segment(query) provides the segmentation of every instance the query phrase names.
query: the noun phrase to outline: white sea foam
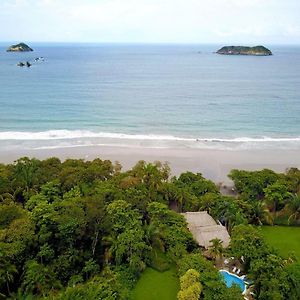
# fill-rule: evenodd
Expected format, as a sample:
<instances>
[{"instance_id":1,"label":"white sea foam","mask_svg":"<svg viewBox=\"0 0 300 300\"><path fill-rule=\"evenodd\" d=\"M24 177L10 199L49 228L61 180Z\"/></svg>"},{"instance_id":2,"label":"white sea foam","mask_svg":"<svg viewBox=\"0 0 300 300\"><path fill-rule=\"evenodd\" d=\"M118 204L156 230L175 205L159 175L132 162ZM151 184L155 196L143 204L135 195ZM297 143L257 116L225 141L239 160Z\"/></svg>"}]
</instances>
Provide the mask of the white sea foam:
<instances>
[{"instance_id":1,"label":"white sea foam","mask_svg":"<svg viewBox=\"0 0 300 300\"><path fill-rule=\"evenodd\" d=\"M36 132L0 132L0 140L63 140L67 139L90 138L102 138L119 139L142 140L149 140L184 141L193 141L196 139L190 138L185 138L177 137L170 135L160 135L148 134L150 135L134 134L113 133L105 132L95 132L84 130L48 130L50 131Z\"/></svg>"},{"instance_id":2,"label":"white sea foam","mask_svg":"<svg viewBox=\"0 0 300 300\"><path fill-rule=\"evenodd\" d=\"M133 140L165 141L174 141L191 142L224 143L258 143L291 142L300 142L300 136L296 137L269 137L265 136L261 137L247 137L225 138L203 138L181 137L170 135L164 135L150 134L146 135L140 134L126 134L122 133L100 132L94 132L86 130L48 130L50 131L34 132L8 131L4 132L0 132L0 140L4 141L7 140L25 141L62 140L76 139L93 138L114 139Z\"/></svg>"}]
</instances>

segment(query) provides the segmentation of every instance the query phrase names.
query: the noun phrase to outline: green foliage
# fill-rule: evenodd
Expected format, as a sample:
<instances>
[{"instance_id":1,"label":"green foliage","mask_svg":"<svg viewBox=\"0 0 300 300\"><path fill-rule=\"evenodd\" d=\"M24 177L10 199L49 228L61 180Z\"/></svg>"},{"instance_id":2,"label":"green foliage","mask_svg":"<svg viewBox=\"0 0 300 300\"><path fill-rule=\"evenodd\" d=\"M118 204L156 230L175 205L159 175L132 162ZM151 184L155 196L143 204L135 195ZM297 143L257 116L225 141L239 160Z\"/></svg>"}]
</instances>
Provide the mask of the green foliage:
<instances>
[{"instance_id":1,"label":"green foliage","mask_svg":"<svg viewBox=\"0 0 300 300\"><path fill-rule=\"evenodd\" d=\"M209 252L215 260L216 259L221 258L224 252L224 249L222 243L223 243L220 239L216 238L209 241L211 242L211 246L209 248Z\"/></svg>"},{"instance_id":2,"label":"green foliage","mask_svg":"<svg viewBox=\"0 0 300 300\"><path fill-rule=\"evenodd\" d=\"M292 168L288 170L286 174L285 179L288 189L291 193L299 193L300 191L300 170L296 168Z\"/></svg>"},{"instance_id":3,"label":"green foliage","mask_svg":"<svg viewBox=\"0 0 300 300\"><path fill-rule=\"evenodd\" d=\"M280 209L282 209L285 203L285 200L291 197L291 193L288 192L285 182L282 182L278 181L273 184L269 185L268 187L264 189L265 197L267 202L272 208L274 212L274 213Z\"/></svg>"},{"instance_id":4,"label":"green foliage","mask_svg":"<svg viewBox=\"0 0 300 300\"><path fill-rule=\"evenodd\" d=\"M297 223L299 219L299 204L297 200L297 193L300 192L300 172L297 168L292 168L285 174L277 174L271 170L265 169L261 171L252 171L232 170L229 176L234 182L236 188L239 194L239 198L244 200L249 205L247 211L244 211L248 218L248 222L256 225L269 224L284 224L289 225L290 221Z\"/></svg>"},{"instance_id":5,"label":"green foliage","mask_svg":"<svg viewBox=\"0 0 300 300\"><path fill-rule=\"evenodd\" d=\"M243 299L241 291L234 288L227 288L225 284L221 279L221 275L216 268L214 268L213 264L207 260L199 253L185 255L178 263L179 275L183 276L188 270L193 269L199 273L200 277L200 282L203 288L203 299L208 300L214 299L219 300L219 299L230 300L239 300Z\"/></svg>"},{"instance_id":6,"label":"green foliage","mask_svg":"<svg viewBox=\"0 0 300 300\"><path fill-rule=\"evenodd\" d=\"M239 194L236 198L221 195L215 184L201 175L187 172L171 179L169 164L139 162L130 170L122 173L120 164L100 159L89 161L70 159L63 162L56 158L41 160L24 157L9 165L0 164L0 297L18 299L126 299L140 276L147 275L148 271L143 272L147 265L162 271L151 275L165 279L172 291L163 294L164 299L175 298L178 291L178 279L172 264L178 264L180 277L190 269L195 269L200 275L200 281L203 287L202 299L241 299L240 291L235 288L227 289L219 274L212 264L198 253L192 254L198 247L187 227L184 217L176 212L206 210L232 233L231 251L237 258L244 257L247 271L251 270L257 293L261 299L284 297L289 293L296 299L298 294L291 292L292 288L297 292L298 269L288 260L273 257L274 253L270 251L254 228L243 225L248 222L253 224L276 223L279 219L296 225L299 221L299 200L300 170L291 168L286 174L277 174L269 170L251 172L234 170L231 174ZM280 281L279 289L272 291L270 285L264 281L259 269L262 265L272 274L269 266L273 262L286 278L273 276L273 284L277 284L276 280ZM219 241L214 241L210 252L217 261L221 256L223 251ZM276 218L270 213L270 209L276 211Z\"/></svg>"},{"instance_id":7,"label":"green foliage","mask_svg":"<svg viewBox=\"0 0 300 300\"><path fill-rule=\"evenodd\" d=\"M15 277L18 272L16 266L12 264L4 258L4 256L0 251L0 287L5 288L7 288L7 293L10 294L10 284L14 281Z\"/></svg>"},{"instance_id":8,"label":"green foliage","mask_svg":"<svg viewBox=\"0 0 300 300\"><path fill-rule=\"evenodd\" d=\"M55 278L55 275L51 269L35 261L27 261L25 268L25 272L23 278L22 287L22 291L26 294L39 294L45 296L49 291L61 288L60 282Z\"/></svg>"},{"instance_id":9,"label":"green foliage","mask_svg":"<svg viewBox=\"0 0 300 300\"><path fill-rule=\"evenodd\" d=\"M196 247L195 243L191 234L187 228L187 224L184 217L168 209L166 205L157 202L153 202L148 205L147 210L149 218L151 224L155 226L161 234L163 245L168 257L174 261L175 261L183 255L189 250L191 250Z\"/></svg>"},{"instance_id":10,"label":"green foliage","mask_svg":"<svg viewBox=\"0 0 300 300\"><path fill-rule=\"evenodd\" d=\"M207 193L218 194L218 190L215 184L211 181L206 179L199 173L195 174L191 172L187 172L181 174L178 179L174 178L173 181L176 198L180 205L182 211L198 211L200 207L199 206L199 197L206 195Z\"/></svg>"},{"instance_id":11,"label":"green foliage","mask_svg":"<svg viewBox=\"0 0 300 300\"><path fill-rule=\"evenodd\" d=\"M15 203L10 203L12 204L4 204L0 206L0 229L4 228L9 225L12 221L23 217L26 215L26 211L24 211L20 205L16 205Z\"/></svg>"},{"instance_id":12,"label":"green foliage","mask_svg":"<svg viewBox=\"0 0 300 300\"><path fill-rule=\"evenodd\" d=\"M259 299L288 299L293 293L287 279L287 274L283 266L283 259L273 254L269 254L261 258L256 259L251 262L250 269L251 278L253 278L255 282L255 292Z\"/></svg>"},{"instance_id":13,"label":"green foliage","mask_svg":"<svg viewBox=\"0 0 300 300\"><path fill-rule=\"evenodd\" d=\"M144 239L144 233L141 221L142 217L137 210L132 209L130 204L122 200L117 200L108 205L107 210L109 216L112 222L113 236L112 252L114 255L117 266L123 263L128 263L131 270L138 273L142 271L145 267L145 253L150 249L147 245Z\"/></svg>"},{"instance_id":14,"label":"green foliage","mask_svg":"<svg viewBox=\"0 0 300 300\"><path fill-rule=\"evenodd\" d=\"M247 273L249 266L253 260L263 257L269 253L269 249L264 241L262 236L258 230L254 227L250 225L239 225L234 228L232 232L230 244L230 250L233 257L239 258L243 257L245 262L245 268Z\"/></svg>"},{"instance_id":15,"label":"green foliage","mask_svg":"<svg viewBox=\"0 0 300 300\"><path fill-rule=\"evenodd\" d=\"M180 288L181 288L177 296L178 300L198 300L202 291L202 287L199 281L200 274L195 270L193 269L189 269L184 275L180 277Z\"/></svg>"},{"instance_id":16,"label":"green foliage","mask_svg":"<svg viewBox=\"0 0 300 300\"><path fill-rule=\"evenodd\" d=\"M293 221L295 222L299 220L300 218L300 196L296 194L294 194L293 196L292 194L291 200L287 203L286 207L289 212L288 224L289 224Z\"/></svg>"},{"instance_id":17,"label":"green foliage","mask_svg":"<svg viewBox=\"0 0 300 300\"><path fill-rule=\"evenodd\" d=\"M233 169L228 176L228 177L232 179L238 192L242 195L242 197L250 200L261 199L264 195L264 190L267 186L276 182L281 176L272 171L267 169L264 169L260 171L246 171Z\"/></svg>"},{"instance_id":18,"label":"green foliage","mask_svg":"<svg viewBox=\"0 0 300 300\"><path fill-rule=\"evenodd\" d=\"M230 233L232 228L237 225L247 223L245 215L243 209L238 201L232 197L227 196L223 196L209 193L200 198L200 210L207 210L214 218L219 220L224 224Z\"/></svg>"},{"instance_id":19,"label":"green foliage","mask_svg":"<svg viewBox=\"0 0 300 300\"><path fill-rule=\"evenodd\" d=\"M90 280L85 283L81 283L71 287L69 287L64 291L58 295L50 296L46 299L53 300L83 300L81 299L92 300L98 299L105 300L128 299L128 291L122 286L118 280L116 273L115 273L109 269L105 269L101 276L95 276Z\"/></svg>"},{"instance_id":20,"label":"green foliage","mask_svg":"<svg viewBox=\"0 0 300 300\"><path fill-rule=\"evenodd\" d=\"M268 299L298 299L299 295L299 290L298 286L295 282L299 279L299 272L298 265L294 264L291 259L286 260L274 253L265 243L259 231L255 228L251 226L246 226L242 225L234 228L230 245L232 254L238 258L243 255L246 271L249 277L254 283L254 288L257 299L267 300Z\"/></svg>"},{"instance_id":21,"label":"green foliage","mask_svg":"<svg viewBox=\"0 0 300 300\"><path fill-rule=\"evenodd\" d=\"M159 250L153 249L151 252L150 256L149 254L149 263L148 263L150 267L158 271L163 272L169 270L171 265L168 258L167 258L166 254Z\"/></svg>"},{"instance_id":22,"label":"green foliage","mask_svg":"<svg viewBox=\"0 0 300 300\"><path fill-rule=\"evenodd\" d=\"M295 263L285 266L285 271L287 275L287 279L290 285L290 290L291 292L289 296L292 300L300 299L300 263Z\"/></svg>"}]
</instances>

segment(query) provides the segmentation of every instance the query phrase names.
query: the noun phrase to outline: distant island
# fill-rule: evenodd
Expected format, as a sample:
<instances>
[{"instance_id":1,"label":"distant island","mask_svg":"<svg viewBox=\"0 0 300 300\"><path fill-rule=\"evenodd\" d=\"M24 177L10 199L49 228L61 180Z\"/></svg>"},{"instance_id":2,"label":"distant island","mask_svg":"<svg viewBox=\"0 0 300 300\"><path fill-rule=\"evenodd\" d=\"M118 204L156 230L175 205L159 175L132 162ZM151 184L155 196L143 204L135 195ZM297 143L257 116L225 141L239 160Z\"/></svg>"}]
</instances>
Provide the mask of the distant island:
<instances>
[{"instance_id":1,"label":"distant island","mask_svg":"<svg viewBox=\"0 0 300 300\"><path fill-rule=\"evenodd\" d=\"M7 52L26 52L33 51L33 49L28 46L28 45L24 43L20 43L15 45L10 46L7 50Z\"/></svg>"},{"instance_id":2,"label":"distant island","mask_svg":"<svg viewBox=\"0 0 300 300\"><path fill-rule=\"evenodd\" d=\"M272 55L272 52L270 50L263 46L247 47L249 46L224 46L216 52L217 54L230 55L248 55L263 56L267 56Z\"/></svg>"}]
</instances>

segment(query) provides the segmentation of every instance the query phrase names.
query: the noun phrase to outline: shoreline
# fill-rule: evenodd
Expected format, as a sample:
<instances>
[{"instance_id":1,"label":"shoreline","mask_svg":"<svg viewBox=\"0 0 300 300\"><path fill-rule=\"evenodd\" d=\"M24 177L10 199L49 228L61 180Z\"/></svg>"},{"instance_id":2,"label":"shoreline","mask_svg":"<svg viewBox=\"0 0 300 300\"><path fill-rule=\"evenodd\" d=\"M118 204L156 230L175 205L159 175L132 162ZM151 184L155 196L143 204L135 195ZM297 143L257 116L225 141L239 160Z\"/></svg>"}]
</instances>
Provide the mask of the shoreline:
<instances>
[{"instance_id":1,"label":"shoreline","mask_svg":"<svg viewBox=\"0 0 300 300\"><path fill-rule=\"evenodd\" d=\"M231 180L227 176L231 169L257 170L265 168L271 169L277 172L283 172L288 168L295 167L300 168L300 159L299 150L278 149L244 150L229 150L178 148L165 148L108 146L103 145L101 146L90 146L47 149L0 149L0 163L11 163L15 160L21 157L26 156L39 159L45 159L51 157L57 157L63 160L69 158L91 160L98 157L102 159L107 159L113 162L118 161L123 166L123 170L127 170L136 164L140 160L144 160L148 162L160 161L169 163L172 175L178 175L184 171L199 172L205 177L212 180L217 183L230 184Z\"/></svg>"}]
</instances>

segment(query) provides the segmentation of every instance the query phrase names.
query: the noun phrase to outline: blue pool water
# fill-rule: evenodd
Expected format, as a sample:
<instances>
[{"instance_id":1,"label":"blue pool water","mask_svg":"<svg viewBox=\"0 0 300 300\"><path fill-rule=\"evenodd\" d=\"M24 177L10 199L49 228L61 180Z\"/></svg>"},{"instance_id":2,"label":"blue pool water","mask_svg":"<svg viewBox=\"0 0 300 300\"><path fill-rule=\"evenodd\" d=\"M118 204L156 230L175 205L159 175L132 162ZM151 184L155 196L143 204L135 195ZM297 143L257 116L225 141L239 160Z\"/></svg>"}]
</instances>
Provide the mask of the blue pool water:
<instances>
[{"instance_id":1,"label":"blue pool water","mask_svg":"<svg viewBox=\"0 0 300 300\"><path fill-rule=\"evenodd\" d=\"M227 287L230 287L235 284L244 292L246 288L246 286L243 280L236 276L227 272L228 271L223 271L220 271L225 281Z\"/></svg>"}]
</instances>

